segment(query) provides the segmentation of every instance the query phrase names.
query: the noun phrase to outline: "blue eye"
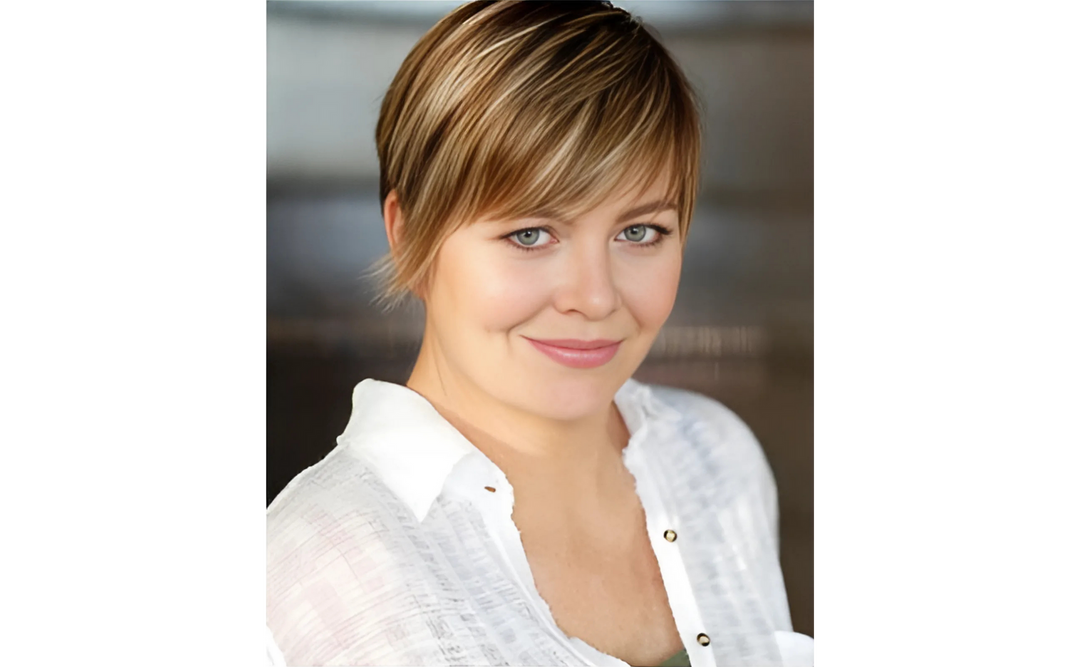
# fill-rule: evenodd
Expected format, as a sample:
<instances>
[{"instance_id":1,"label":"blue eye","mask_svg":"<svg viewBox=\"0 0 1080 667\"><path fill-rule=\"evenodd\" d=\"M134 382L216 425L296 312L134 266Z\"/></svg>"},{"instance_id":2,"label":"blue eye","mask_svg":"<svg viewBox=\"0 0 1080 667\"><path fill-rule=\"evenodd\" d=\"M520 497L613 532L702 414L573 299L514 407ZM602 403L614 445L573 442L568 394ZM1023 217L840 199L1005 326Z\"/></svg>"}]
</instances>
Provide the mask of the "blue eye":
<instances>
[{"instance_id":1,"label":"blue eye","mask_svg":"<svg viewBox=\"0 0 1080 667\"><path fill-rule=\"evenodd\" d=\"M666 235L670 232L651 225L637 224L626 228L615 238L618 240L625 240L637 245L650 245L659 242L661 235Z\"/></svg>"},{"instance_id":2,"label":"blue eye","mask_svg":"<svg viewBox=\"0 0 1080 667\"><path fill-rule=\"evenodd\" d=\"M542 241L551 236L548 232L540 228L529 228L514 232L507 237L517 245L528 248L543 245Z\"/></svg>"}]
</instances>

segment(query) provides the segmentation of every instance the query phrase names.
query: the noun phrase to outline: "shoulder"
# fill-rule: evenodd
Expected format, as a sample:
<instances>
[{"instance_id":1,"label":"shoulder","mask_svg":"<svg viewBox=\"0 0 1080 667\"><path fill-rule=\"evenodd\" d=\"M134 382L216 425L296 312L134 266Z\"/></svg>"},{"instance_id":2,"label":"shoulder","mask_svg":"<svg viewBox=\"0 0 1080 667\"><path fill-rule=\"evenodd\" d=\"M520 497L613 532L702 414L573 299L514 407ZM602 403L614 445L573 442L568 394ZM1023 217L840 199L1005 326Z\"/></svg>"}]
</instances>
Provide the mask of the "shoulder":
<instances>
[{"instance_id":1,"label":"shoulder","mask_svg":"<svg viewBox=\"0 0 1080 667\"><path fill-rule=\"evenodd\" d=\"M761 448L755 436L743 420L732 410L714 398L689 390L659 385L646 385L654 400L667 413L673 415L680 431L695 441L704 440L715 449L721 449L730 454L760 452Z\"/></svg>"},{"instance_id":2,"label":"shoulder","mask_svg":"<svg viewBox=\"0 0 1080 667\"><path fill-rule=\"evenodd\" d=\"M396 543L387 536L403 528L414 529L415 518L365 463L339 446L324 459L297 475L267 508L267 570L295 584L313 581L318 565L325 565L336 560L351 561L362 553L370 554L393 549ZM352 576L355 572L343 571L338 574Z\"/></svg>"},{"instance_id":3,"label":"shoulder","mask_svg":"<svg viewBox=\"0 0 1080 667\"><path fill-rule=\"evenodd\" d=\"M377 477L370 472L362 462L338 446L321 461L303 471L290 481L267 508L267 527L268 545L272 547L288 541L292 533L305 527L311 528L320 523L334 519L345 520L349 514L355 515L357 509L376 502L380 491Z\"/></svg>"},{"instance_id":4,"label":"shoulder","mask_svg":"<svg viewBox=\"0 0 1080 667\"><path fill-rule=\"evenodd\" d=\"M725 434L734 437L753 437L745 423L729 408L714 398L685 389L651 384L646 386L656 401L668 409L679 414L685 424L700 424L719 429Z\"/></svg>"},{"instance_id":5,"label":"shoulder","mask_svg":"<svg viewBox=\"0 0 1080 667\"><path fill-rule=\"evenodd\" d=\"M392 495L363 463L338 447L320 462L297 475L267 508L267 563L269 595L327 582L342 583L341 578L354 579L357 571L350 569L351 562L360 555L390 548L390 544L381 538L394 528L394 524L407 518L403 512L394 512Z\"/></svg>"},{"instance_id":6,"label":"shoulder","mask_svg":"<svg viewBox=\"0 0 1080 667\"><path fill-rule=\"evenodd\" d=\"M397 535L412 530L407 509L400 505L364 463L338 447L322 461L301 473L280 493L267 510L267 623L279 648L291 664L337 664L343 660L376 659L364 651L386 649L377 640L362 646L357 637L366 633L381 635L409 612L395 603L382 604L379 600L408 600L408 596L398 595L407 585L406 570L411 559Z\"/></svg>"},{"instance_id":7,"label":"shoulder","mask_svg":"<svg viewBox=\"0 0 1080 667\"><path fill-rule=\"evenodd\" d=\"M766 456L758 440L748 426L733 410L714 398L689 390L659 385L645 385L654 401L664 413L670 415L679 439L685 442L694 452L697 463L710 474L724 473L726 478L741 477L771 489L776 485Z\"/></svg>"}]
</instances>

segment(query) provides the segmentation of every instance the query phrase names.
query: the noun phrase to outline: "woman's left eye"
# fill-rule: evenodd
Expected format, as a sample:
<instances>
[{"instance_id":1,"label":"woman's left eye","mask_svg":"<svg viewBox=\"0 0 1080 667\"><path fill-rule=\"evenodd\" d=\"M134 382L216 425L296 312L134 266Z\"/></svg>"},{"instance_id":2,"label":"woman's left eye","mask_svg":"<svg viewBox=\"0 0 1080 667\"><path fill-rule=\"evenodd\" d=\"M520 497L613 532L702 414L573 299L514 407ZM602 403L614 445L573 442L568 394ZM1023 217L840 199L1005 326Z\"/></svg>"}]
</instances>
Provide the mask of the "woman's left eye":
<instances>
[{"instance_id":1,"label":"woman's left eye","mask_svg":"<svg viewBox=\"0 0 1080 667\"><path fill-rule=\"evenodd\" d=\"M659 232L655 228L642 224L629 226L621 232L617 238L629 241L636 244L647 244L657 239Z\"/></svg>"}]
</instances>

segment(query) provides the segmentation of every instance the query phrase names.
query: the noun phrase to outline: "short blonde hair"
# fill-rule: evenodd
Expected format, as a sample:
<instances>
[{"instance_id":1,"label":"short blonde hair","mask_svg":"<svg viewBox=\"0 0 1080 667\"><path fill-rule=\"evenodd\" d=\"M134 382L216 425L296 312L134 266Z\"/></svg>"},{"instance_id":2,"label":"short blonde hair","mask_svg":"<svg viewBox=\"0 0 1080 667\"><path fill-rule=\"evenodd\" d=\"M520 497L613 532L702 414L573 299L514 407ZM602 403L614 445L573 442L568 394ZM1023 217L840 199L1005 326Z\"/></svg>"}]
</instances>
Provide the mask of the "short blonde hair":
<instances>
[{"instance_id":1,"label":"short blonde hair","mask_svg":"<svg viewBox=\"0 0 1080 667\"><path fill-rule=\"evenodd\" d=\"M391 304L426 281L442 242L459 226L483 218L566 217L586 211L623 188L647 187L659 177L668 177L669 198L678 210L681 239L685 241L694 205L699 175L700 131L697 100L683 73L665 48L631 15L607 2L529 2L483 0L464 4L438 22L412 49L392 82L382 104L375 136L380 168L380 205L396 190L403 222L394 254L383 259L375 272L383 278L383 298Z\"/></svg>"}]
</instances>

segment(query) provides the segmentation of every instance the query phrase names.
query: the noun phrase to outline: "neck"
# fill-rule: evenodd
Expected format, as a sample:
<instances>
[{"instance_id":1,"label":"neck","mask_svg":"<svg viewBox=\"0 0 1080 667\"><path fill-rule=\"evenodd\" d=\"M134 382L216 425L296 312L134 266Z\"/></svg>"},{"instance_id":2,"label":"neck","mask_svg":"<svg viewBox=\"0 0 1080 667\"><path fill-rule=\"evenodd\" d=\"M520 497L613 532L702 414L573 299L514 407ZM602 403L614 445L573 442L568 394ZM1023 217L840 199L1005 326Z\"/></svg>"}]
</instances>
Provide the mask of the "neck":
<instances>
[{"instance_id":1,"label":"neck","mask_svg":"<svg viewBox=\"0 0 1080 667\"><path fill-rule=\"evenodd\" d=\"M407 383L408 387L425 397L446 419L501 469L516 489L522 484L549 486L556 484L580 502L581 497L600 493L618 475L621 468L621 453L630 435L613 402L600 412L572 420L550 419L505 402L485 391L453 368L440 353L437 342L425 332L417 362Z\"/></svg>"}]
</instances>

